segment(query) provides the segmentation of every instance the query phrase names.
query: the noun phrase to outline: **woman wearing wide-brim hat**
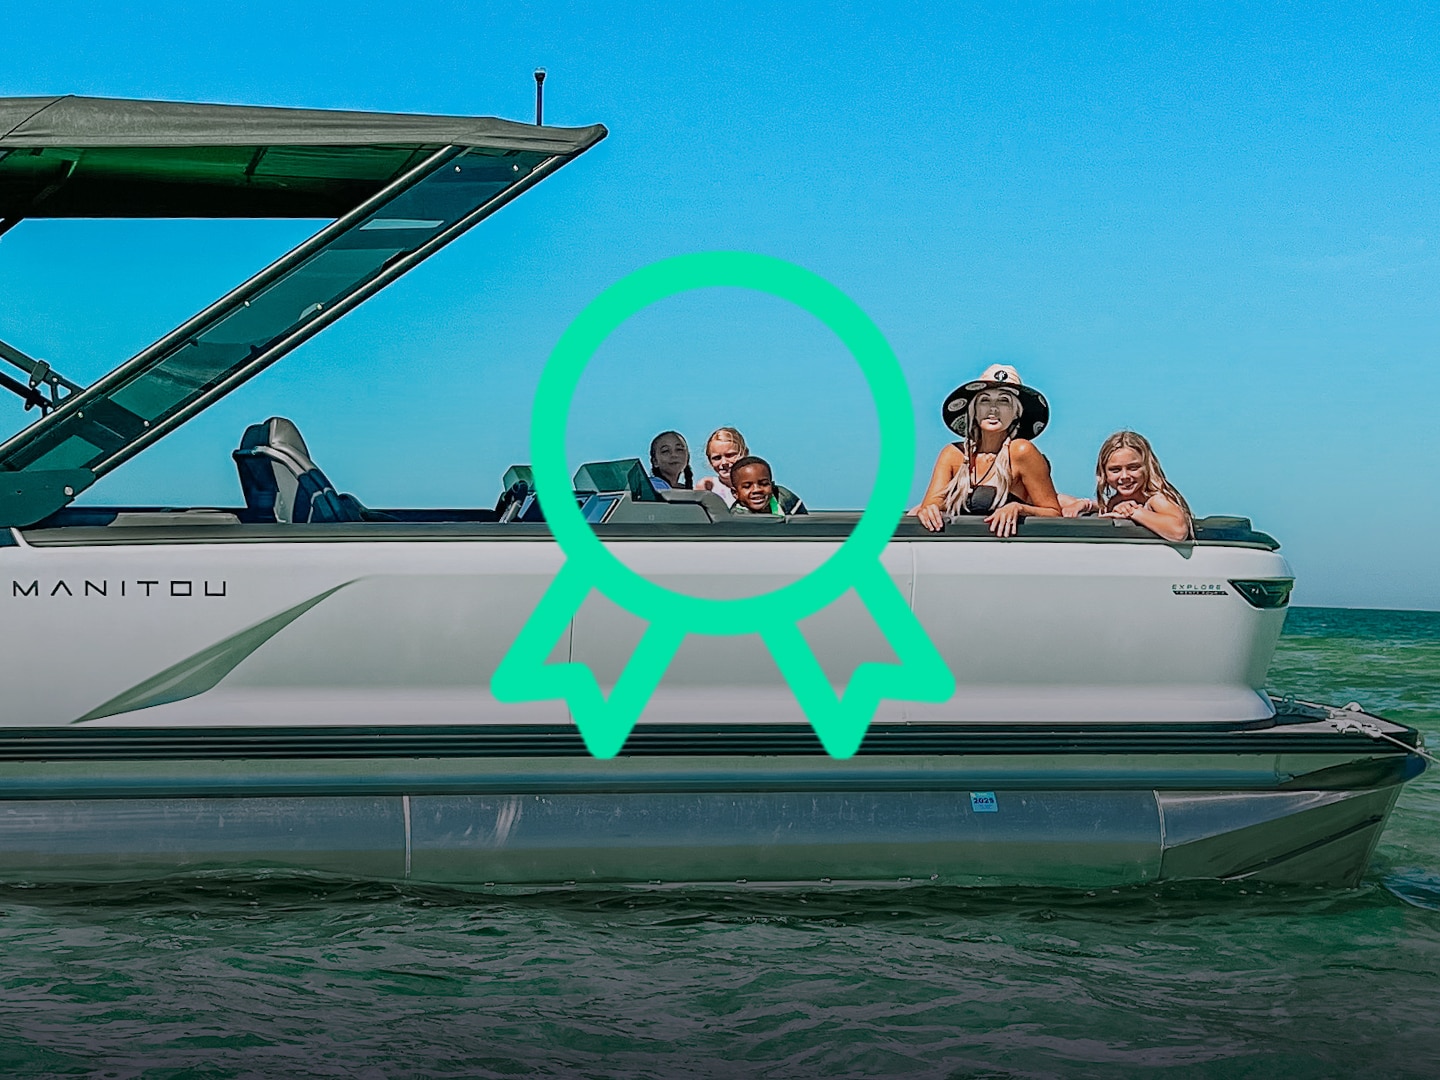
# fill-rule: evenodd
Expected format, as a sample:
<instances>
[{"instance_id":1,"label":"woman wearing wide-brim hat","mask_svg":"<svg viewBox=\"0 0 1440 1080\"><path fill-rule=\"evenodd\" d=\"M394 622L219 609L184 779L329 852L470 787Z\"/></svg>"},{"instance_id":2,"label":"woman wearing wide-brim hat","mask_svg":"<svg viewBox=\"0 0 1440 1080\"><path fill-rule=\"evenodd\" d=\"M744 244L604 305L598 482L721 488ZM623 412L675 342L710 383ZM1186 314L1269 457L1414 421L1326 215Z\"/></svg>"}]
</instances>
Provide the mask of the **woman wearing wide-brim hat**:
<instances>
[{"instance_id":1,"label":"woman wearing wide-brim hat","mask_svg":"<svg viewBox=\"0 0 1440 1080\"><path fill-rule=\"evenodd\" d=\"M926 494L915 513L924 528L939 532L945 523L965 515L985 515L985 522L998 537L1014 536L1021 516L1060 517L1061 510L1047 461L1031 440L1043 431L1049 420L1049 407L1043 395L1023 383L1013 366L992 365L976 380L963 384L948 396L941 410L945 422L962 440L946 446L937 459Z\"/></svg>"}]
</instances>

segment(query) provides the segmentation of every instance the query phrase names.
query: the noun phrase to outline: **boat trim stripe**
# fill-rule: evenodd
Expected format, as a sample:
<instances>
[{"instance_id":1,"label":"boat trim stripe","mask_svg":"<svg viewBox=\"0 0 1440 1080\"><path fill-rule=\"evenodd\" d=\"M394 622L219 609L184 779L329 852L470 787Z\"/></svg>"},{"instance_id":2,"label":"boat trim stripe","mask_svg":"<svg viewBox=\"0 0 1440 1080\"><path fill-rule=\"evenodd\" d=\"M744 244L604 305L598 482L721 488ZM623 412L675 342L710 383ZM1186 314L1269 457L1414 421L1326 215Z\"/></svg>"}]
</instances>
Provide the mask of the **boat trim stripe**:
<instances>
[{"instance_id":1,"label":"boat trim stripe","mask_svg":"<svg viewBox=\"0 0 1440 1080\"><path fill-rule=\"evenodd\" d=\"M59 727L0 729L0 761L432 758L589 758L583 742L573 724L385 727L261 727L204 729ZM1272 721L1261 720L1242 725L1182 725L1128 724L1071 730L994 724L872 724L859 753L860 757L908 755L1335 753L1382 757L1406 753L1357 734L1327 730L1324 721L1272 730ZM799 724L737 724L710 725L646 724L634 730L621 754L622 758L767 755L821 757L826 753L812 730ZM1417 745L1417 731L1398 727L1396 734L1407 746Z\"/></svg>"}]
</instances>

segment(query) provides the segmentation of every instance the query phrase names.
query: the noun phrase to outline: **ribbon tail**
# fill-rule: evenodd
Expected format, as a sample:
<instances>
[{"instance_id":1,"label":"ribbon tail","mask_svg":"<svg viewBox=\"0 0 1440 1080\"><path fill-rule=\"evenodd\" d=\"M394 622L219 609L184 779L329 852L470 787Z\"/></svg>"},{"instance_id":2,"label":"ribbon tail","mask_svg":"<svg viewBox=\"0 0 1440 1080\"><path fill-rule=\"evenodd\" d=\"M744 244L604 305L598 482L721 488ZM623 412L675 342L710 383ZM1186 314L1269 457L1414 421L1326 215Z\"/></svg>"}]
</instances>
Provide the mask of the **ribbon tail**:
<instances>
[{"instance_id":1,"label":"ribbon tail","mask_svg":"<svg viewBox=\"0 0 1440 1080\"><path fill-rule=\"evenodd\" d=\"M649 625L607 700L590 668L576 661L548 665L546 661L591 590L589 582L574 572L566 561L491 678L491 691L498 700L512 703L564 699L590 753L597 758L612 758L619 752L684 637L684 631Z\"/></svg>"},{"instance_id":2,"label":"ribbon tail","mask_svg":"<svg viewBox=\"0 0 1440 1080\"><path fill-rule=\"evenodd\" d=\"M571 713L592 756L605 759L612 758L620 751L658 685L685 636L685 631L652 623L647 628L612 689L608 699L604 698L589 671L584 671L595 691L581 699L569 699Z\"/></svg>"},{"instance_id":3,"label":"ribbon tail","mask_svg":"<svg viewBox=\"0 0 1440 1080\"><path fill-rule=\"evenodd\" d=\"M761 633L827 753L838 759L848 759L858 751L881 699L941 702L954 695L955 679L897 587L877 562L873 572L860 575L853 586L900 662L866 662L857 667L843 693L837 696L797 623L787 623Z\"/></svg>"},{"instance_id":4,"label":"ribbon tail","mask_svg":"<svg viewBox=\"0 0 1440 1080\"><path fill-rule=\"evenodd\" d=\"M588 679L594 687L594 679L585 667L569 663L547 665L546 660L567 631L571 621L590 590L589 584L573 572L567 560L551 583L492 676L491 691L498 700L510 703L549 700L569 696L564 687Z\"/></svg>"}]
</instances>

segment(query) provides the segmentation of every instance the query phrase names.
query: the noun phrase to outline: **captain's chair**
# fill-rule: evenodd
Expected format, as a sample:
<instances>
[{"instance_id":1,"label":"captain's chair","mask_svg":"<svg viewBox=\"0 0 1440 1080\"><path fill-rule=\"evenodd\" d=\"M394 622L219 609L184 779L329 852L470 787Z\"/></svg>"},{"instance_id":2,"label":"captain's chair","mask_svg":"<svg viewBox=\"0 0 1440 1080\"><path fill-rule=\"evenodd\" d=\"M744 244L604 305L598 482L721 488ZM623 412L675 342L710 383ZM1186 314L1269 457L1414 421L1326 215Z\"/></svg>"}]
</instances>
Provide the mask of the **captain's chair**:
<instances>
[{"instance_id":1,"label":"captain's chair","mask_svg":"<svg viewBox=\"0 0 1440 1080\"><path fill-rule=\"evenodd\" d=\"M231 454L236 463L247 509L246 519L253 522L310 523L356 522L364 519L365 509L354 496L339 494L309 455L305 442L293 422L285 418L274 417L247 428L238 449Z\"/></svg>"}]
</instances>

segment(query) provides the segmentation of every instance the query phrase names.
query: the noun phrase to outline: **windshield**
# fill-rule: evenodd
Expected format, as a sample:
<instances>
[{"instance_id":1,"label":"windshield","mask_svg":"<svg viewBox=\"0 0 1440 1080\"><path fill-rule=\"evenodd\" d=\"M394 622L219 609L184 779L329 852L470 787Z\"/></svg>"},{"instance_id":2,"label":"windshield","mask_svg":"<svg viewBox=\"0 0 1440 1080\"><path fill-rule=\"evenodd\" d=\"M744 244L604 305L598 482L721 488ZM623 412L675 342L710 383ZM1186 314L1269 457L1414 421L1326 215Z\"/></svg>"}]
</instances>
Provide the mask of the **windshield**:
<instances>
[{"instance_id":1,"label":"windshield","mask_svg":"<svg viewBox=\"0 0 1440 1080\"><path fill-rule=\"evenodd\" d=\"M268 365L543 176L558 159L543 152L446 147L202 313L1 446L0 472L78 470L100 476Z\"/></svg>"}]
</instances>

